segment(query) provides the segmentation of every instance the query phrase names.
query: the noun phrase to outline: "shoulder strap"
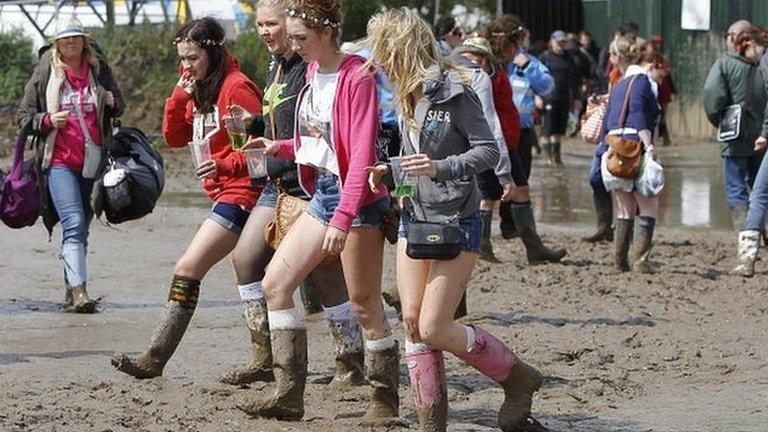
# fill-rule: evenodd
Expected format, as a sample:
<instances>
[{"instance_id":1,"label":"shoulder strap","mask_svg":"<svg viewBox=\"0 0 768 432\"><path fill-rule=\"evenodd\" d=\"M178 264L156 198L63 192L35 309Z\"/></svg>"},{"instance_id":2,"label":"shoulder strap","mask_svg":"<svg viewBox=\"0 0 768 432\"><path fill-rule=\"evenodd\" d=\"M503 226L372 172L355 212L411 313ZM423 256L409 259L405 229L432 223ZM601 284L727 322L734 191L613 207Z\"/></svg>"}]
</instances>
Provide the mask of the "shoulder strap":
<instances>
[{"instance_id":1,"label":"shoulder strap","mask_svg":"<svg viewBox=\"0 0 768 432\"><path fill-rule=\"evenodd\" d=\"M81 104L82 100L79 100L74 104L79 123L87 143L95 144L91 136L88 128L85 122L84 117L82 111ZM64 81L68 91L71 93L75 91L67 79L65 77Z\"/></svg>"},{"instance_id":2,"label":"shoulder strap","mask_svg":"<svg viewBox=\"0 0 768 432\"><path fill-rule=\"evenodd\" d=\"M617 128L623 128L625 123L632 87L634 83L639 75L634 75L631 79L628 85L623 103L622 110L619 118L619 122Z\"/></svg>"},{"instance_id":3,"label":"shoulder strap","mask_svg":"<svg viewBox=\"0 0 768 432\"><path fill-rule=\"evenodd\" d=\"M271 135L272 140L277 140L276 133L276 129L274 115L274 111L275 107L271 105L273 105L273 101L270 101L270 112L269 116L271 132L272 136ZM273 84L279 84L279 80L281 79L283 70L282 66L282 62L279 58L277 61L277 70L275 76L273 80Z\"/></svg>"}]
</instances>

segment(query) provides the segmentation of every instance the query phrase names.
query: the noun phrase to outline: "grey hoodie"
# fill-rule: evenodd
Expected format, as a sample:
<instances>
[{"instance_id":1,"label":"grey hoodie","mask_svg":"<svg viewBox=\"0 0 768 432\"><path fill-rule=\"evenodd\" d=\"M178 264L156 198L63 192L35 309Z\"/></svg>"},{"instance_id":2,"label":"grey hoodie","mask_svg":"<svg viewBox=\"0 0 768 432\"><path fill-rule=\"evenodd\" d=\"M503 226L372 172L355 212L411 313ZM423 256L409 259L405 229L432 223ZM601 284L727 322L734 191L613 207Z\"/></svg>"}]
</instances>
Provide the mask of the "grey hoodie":
<instances>
[{"instance_id":1,"label":"grey hoodie","mask_svg":"<svg viewBox=\"0 0 768 432\"><path fill-rule=\"evenodd\" d=\"M450 220L456 216L467 217L477 212L481 198L474 175L495 167L499 160L497 144L484 115L482 106L475 92L468 86L462 84L459 75L434 66L430 71L432 78L422 84L424 96L417 102L415 113L416 123L421 126L415 143L412 138L415 134L404 120L400 120L404 155L422 153L428 155L437 164L437 176L434 180L423 176L417 177L417 191L414 199L417 204L415 215L418 220L424 219L431 222L442 222ZM411 209L412 203L406 199L406 208Z\"/></svg>"}]
</instances>

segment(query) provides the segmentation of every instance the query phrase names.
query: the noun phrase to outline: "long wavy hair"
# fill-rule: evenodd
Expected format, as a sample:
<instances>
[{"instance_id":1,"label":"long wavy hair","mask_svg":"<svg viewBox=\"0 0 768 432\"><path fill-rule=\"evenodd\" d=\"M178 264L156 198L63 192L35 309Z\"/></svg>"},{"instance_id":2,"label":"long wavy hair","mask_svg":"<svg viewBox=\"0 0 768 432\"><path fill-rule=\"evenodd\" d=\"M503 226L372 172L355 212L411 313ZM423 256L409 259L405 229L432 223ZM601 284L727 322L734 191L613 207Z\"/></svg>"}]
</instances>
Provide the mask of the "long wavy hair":
<instances>
[{"instance_id":1,"label":"long wavy hair","mask_svg":"<svg viewBox=\"0 0 768 432\"><path fill-rule=\"evenodd\" d=\"M415 12L406 7L388 10L374 15L368 23L366 44L371 47L371 57L367 64L381 67L393 84L395 90L394 95L403 116L411 127L415 127L415 107L419 90L424 82L431 78L429 68L437 64L440 68L458 72L463 83L467 84L471 82L471 76L468 71L442 58L431 26Z\"/></svg>"},{"instance_id":2,"label":"long wavy hair","mask_svg":"<svg viewBox=\"0 0 768 432\"><path fill-rule=\"evenodd\" d=\"M192 95L197 109L204 113L212 112L217 100L227 73L228 61L229 54L225 46L226 31L214 18L205 17L191 21L178 30L174 38L174 43L187 42L193 43L203 49L207 55L209 68L205 77L196 81L195 88Z\"/></svg>"}]
</instances>

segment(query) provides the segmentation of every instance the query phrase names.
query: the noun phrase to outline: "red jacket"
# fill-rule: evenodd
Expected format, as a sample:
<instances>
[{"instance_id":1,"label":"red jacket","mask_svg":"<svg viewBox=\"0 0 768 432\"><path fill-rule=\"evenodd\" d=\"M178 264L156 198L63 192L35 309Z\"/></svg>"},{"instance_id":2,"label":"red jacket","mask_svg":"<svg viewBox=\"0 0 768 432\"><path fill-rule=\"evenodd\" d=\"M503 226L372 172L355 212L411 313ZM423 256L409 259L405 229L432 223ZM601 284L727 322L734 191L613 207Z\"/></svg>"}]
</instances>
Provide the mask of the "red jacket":
<instances>
[{"instance_id":1,"label":"red jacket","mask_svg":"<svg viewBox=\"0 0 768 432\"><path fill-rule=\"evenodd\" d=\"M205 190L212 201L239 205L249 209L254 206L260 192L252 188L243 153L232 149L221 117L227 114L229 104L237 104L251 113L262 113L262 92L240 69L237 59L232 56L227 57L227 72L214 111L204 115L195 112L195 104L192 96L177 85L172 94L166 101L163 122L163 136L170 147L184 147L194 139L208 138L212 157L218 167L216 177L203 180Z\"/></svg>"},{"instance_id":2,"label":"red jacket","mask_svg":"<svg viewBox=\"0 0 768 432\"><path fill-rule=\"evenodd\" d=\"M508 77L505 73L501 72L493 75L491 79L494 103L508 151L512 152L517 150L519 146L520 136L520 118L519 113L513 101L513 91L509 81Z\"/></svg>"}]
</instances>

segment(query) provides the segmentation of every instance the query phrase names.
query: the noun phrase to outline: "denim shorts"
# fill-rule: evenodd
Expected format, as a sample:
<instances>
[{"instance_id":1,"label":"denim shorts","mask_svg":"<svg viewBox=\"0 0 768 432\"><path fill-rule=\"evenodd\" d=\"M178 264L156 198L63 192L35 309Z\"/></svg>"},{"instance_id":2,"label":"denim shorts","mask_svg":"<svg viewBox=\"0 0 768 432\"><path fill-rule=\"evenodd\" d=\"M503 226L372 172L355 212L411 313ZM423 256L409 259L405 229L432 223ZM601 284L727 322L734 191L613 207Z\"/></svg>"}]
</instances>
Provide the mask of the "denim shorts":
<instances>
[{"instance_id":1,"label":"denim shorts","mask_svg":"<svg viewBox=\"0 0 768 432\"><path fill-rule=\"evenodd\" d=\"M276 208L277 201L279 193L277 186L272 182L268 182L266 186L264 187L258 200L255 207L262 207L274 209Z\"/></svg>"},{"instance_id":2,"label":"denim shorts","mask_svg":"<svg viewBox=\"0 0 768 432\"><path fill-rule=\"evenodd\" d=\"M316 179L316 188L315 193L311 199L307 211L308 214L322 223L326 226L328 226L340 201L340 194L338 177L333 174L328 172L319 173ZM384 215L389 209L389 198L385 197L380 200L365 206L361 208L358 214L352 221L351 227L373 227L381 224Z\"/></svg>"},{"instance_id":3,"label":"denim shorts","mask_svg":"<svg viewBox=\"0 0 768 432\"><path fill-rule=\"evenodd\" d=\"M479 253L483 227L483 222L479 212L475 213L459 220L459 226L464 235L462 241L461 247L463 252ZM398 237L403 238L407 238L408 229L408 225L410 221L410 216L407 211L403 211L400 220L400 224L398 228Z\"/></svg>"},{"instance_id":4,"label":"denim shorts","mask_svg":"<svg viewBox=\"0 0 768 432\"><path fill-rule=\"evenodd\" d=\"M239 235L242 231L251 212L236 204L222 203L216 202L207 218L215 222L216 222L224 228L234 233Z\"/></svg>"}]
</instances>

